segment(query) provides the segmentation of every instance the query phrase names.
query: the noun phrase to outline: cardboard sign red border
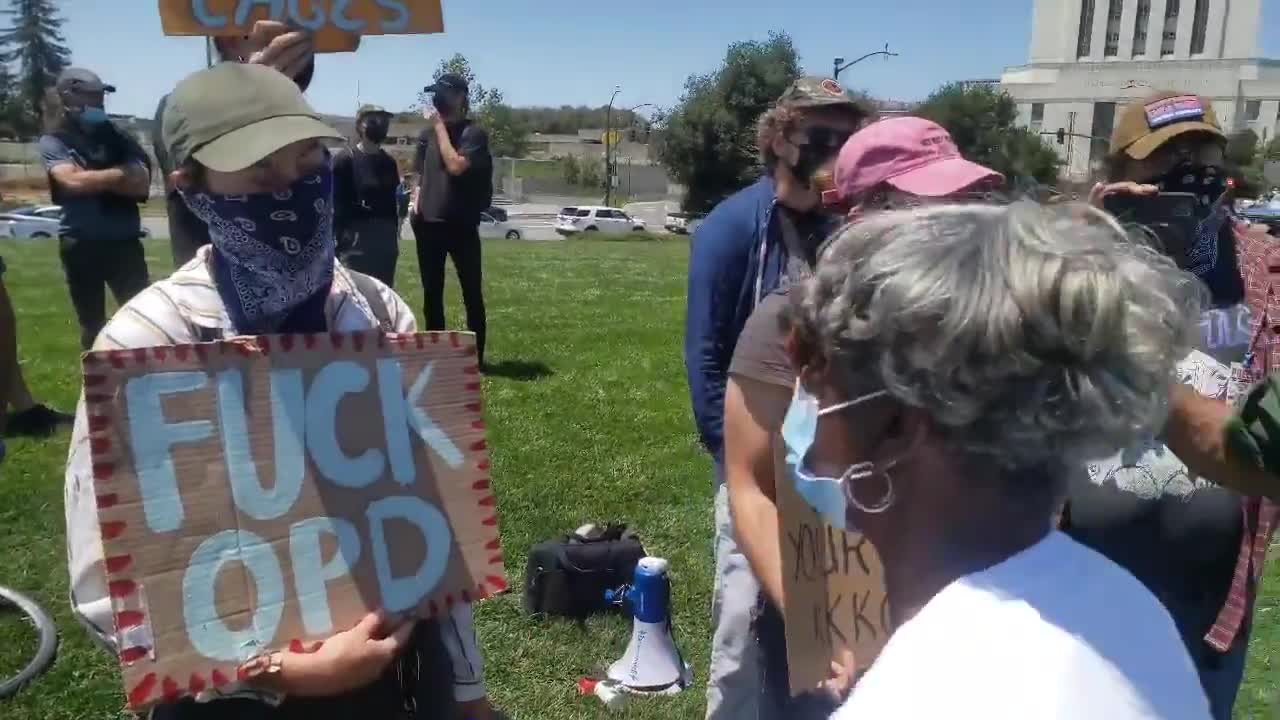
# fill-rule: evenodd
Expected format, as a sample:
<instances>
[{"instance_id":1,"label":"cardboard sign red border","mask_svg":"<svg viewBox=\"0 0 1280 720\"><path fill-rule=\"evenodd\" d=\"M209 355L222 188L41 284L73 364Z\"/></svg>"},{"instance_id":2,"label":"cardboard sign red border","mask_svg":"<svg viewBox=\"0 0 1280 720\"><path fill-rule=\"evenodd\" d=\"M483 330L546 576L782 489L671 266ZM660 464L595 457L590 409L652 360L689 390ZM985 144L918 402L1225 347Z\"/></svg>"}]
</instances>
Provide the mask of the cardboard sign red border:
<instances>
[{"instance_id":1,"label":"cardboard sign red border","mask_svg":"<svg viewBox=\"0 0 1280 720\"><path fill-rule=\"evenodd\" d=\"M238 353L246 357L328 349L361 352L390 347L423 350L432 345L460 357L476 357L474 337L455 332L391 334L376 332L265 336L204 344L190 344L130 350L90 352L83 357L84 395L104 557L116 633L119 638L129 637L131 629L149 625L148 607L142 595L133 556L119 552L118 542L131 532L119 506L121 496L112 490L129 451L116 446L113 406L120 401L111 394L110 379L112 372L180 363L196 366L216 355ZM489 570L475 587L430 600L423 618L449 611L457 603L471 603L505 591L508 586L499 534L496 498L491 487L488 444L482 437L464 448L472 481L468 490L481 516L483 547ZM212 670L207 677L196 673L184 679L150 672L130 680L132 666L149 658L153 648L126 643L119 651L129 707L137 709L230 684L235 668ZM464 370L472 379L463 386L471 401L465 405L473 430L485 431L479 366L472 362ZM314 645L296 637L275 649L297 652L314 651Z\"/></svg>"}]
</instances>

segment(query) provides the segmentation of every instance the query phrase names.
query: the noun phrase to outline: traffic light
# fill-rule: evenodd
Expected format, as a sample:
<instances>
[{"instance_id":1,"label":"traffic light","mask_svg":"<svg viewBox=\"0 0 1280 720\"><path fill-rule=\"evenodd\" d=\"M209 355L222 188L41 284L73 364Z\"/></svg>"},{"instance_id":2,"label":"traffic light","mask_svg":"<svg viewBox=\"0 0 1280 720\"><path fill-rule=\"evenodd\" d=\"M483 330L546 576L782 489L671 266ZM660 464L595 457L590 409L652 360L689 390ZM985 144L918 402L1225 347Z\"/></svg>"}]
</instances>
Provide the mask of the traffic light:
<instances>
[{"instance_id":1,"label":"traffic light","mask_svg":"<svg viewBox=\"0 0 1280 720\"><path fill-rule=\"evenodd\" d=\"M1059 128L1056 134L1057 144L1061 145L1065 144L1066 136L1066 132L1064 128Z\"/></svg>"}]
</instances>

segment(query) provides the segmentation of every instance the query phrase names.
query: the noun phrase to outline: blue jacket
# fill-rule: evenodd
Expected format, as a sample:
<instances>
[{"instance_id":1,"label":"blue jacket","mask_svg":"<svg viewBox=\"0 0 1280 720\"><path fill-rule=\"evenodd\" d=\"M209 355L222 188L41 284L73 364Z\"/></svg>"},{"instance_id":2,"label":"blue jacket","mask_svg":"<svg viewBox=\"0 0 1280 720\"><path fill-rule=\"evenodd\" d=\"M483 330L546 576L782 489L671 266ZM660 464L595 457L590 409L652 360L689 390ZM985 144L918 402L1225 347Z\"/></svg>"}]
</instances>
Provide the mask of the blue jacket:
<instances>
[{"instance_id":1,"label":"blue jacket","mask_svg":"<svg viewBox=\"0 0 1280 720\"><path fill-rule=\"evenodd\" d=\"M729 367L739 335L756 304L779 286L787 261L785 246L772 221L777 200L772 178L765 177L718 204L702 223L693 237L689 267L684 355L694 416L701 442L719 463L723 460L722 448L724 397Z\"/></svg>"}]
</instances>

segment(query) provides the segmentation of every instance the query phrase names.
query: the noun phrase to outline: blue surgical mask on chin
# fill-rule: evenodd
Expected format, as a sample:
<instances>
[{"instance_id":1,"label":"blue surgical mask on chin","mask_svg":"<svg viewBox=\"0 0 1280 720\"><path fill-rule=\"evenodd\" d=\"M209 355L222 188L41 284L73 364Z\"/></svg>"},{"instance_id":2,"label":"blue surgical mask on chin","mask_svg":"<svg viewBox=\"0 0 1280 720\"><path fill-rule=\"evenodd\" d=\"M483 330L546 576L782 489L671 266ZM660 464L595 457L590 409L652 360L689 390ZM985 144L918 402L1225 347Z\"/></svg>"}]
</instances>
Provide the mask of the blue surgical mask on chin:
<instances>
[{"instance_id":1,"label":"blue surgical mask on chin","mask_svg":"<svg viewBox=\"0 0 1280 720\"><path fill-rule=\"evenodd\" d=\"M84 107L79 112L77 117L79 122L86 128L96 128L108 122L109 118L104 109L99 107Z\"/></svg>"},{"instance_id":2,"label":"blue surgical mask on chin","mask_svg":"<svg viewBox=\"0 0 1280 720\"><path fill-rule=\"evenodd\" d=\"M895 463L890 463L878 471L870 461L851 465L840 478L817 475L805 467L805 459L815 440L818 419L822 416L847 409L875 398L887 395L885 391L875 392L847 402L821 408L818 399L797 382L795 392L782 426L782 436L786 450L785 462L795 488L804 500L831 526L853 532L859 531L848 520L848 506L851 501L860 511L873 514L884 512L891 506L894 498L891 483L880 503L870 506L859 503L851 487L846 491L845 483L853 484L886 471Z\"/></svg>"}]
</instances>

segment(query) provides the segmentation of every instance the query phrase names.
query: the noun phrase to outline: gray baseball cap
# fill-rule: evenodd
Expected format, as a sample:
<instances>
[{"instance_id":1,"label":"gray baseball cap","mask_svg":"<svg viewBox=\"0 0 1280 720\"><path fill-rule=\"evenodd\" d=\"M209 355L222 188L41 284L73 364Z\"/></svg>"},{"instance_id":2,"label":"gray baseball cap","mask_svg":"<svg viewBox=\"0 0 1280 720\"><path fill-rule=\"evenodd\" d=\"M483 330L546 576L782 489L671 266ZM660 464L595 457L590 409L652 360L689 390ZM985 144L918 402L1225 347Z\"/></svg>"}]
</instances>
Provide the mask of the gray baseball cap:
<instances>
[{"instance_id":1,"label":"gray baseball cap","mask_svg":"<svg viewBox=\"0 0 1280 720\"><path fill-rule=\"evenodd\" d=\"M165 146L176 167L193 158L208 168L222 172L235 172L246 168L287 145L309 139L344 139L342 135L323 121L318 113L309 105L295 82L274 69L261 65L226 62L196 73L183 80L169 97L163 113L162 136Z\"/></svg>"},{"instance_id":2,"label":"gray baseball cap","mask_svg":"<svg viewBox=\"0 0 1280 720\"><path fill-rule=\"evenodd\" d=\"M104 83L98 75L86 69L70 67L62 71L57 78L55 87L59 93L78 92L94 93L99 92L112 93L116 92L115 86Z\"/></svg>"}]
</instances>

